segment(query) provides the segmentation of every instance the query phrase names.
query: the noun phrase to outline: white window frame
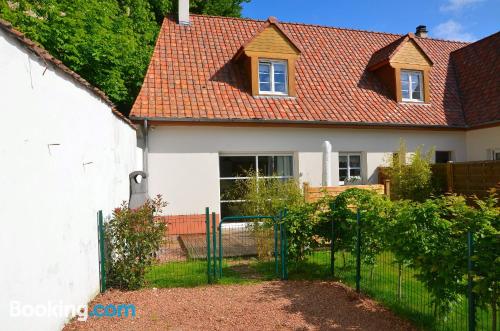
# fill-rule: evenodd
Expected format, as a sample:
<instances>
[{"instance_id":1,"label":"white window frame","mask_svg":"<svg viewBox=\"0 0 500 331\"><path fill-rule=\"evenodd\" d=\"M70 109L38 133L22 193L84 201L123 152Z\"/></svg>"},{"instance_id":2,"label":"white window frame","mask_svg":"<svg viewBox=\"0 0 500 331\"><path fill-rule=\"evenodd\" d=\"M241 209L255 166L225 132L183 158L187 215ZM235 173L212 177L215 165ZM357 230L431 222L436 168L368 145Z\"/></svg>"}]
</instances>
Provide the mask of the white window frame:
<instances>
[{"instance_id":1,"label":"white window frame","mask_svg":"<svg viewBox=\"0 0 500 331\"><path fill-rule=\"evenodd\" d=\"M288 95L288 61L284 60L259 59L258 64L258 76L259 94L264 95ZM274 72L274 64L284 64L285 68L285 92L275 91ZM260 80L260 67L261 63L266 63L270 64L270 85L271 91L265 91L261 90L260 85L261 81Z\"/></svg>"},{"instance_id":2,"label":"white window frame","mask_svg":"<svg viewBox=\"0 0 500 331\"><path fill-rule=\"evenodd\" d=\"M339 185L344 185L345 181L340 180L340 170L345 169L347 170L347 178L350 178L350 170L353 169L359 169L360 173L360 177L362 180L362 176L363 172L362 173L363 164L362 153L360 152L339 152L338 171L339 169ZM350 156L359 156L360 160L360 166L358 167L351 167L350 164ZM340 165L340 156L347 156L347 168L341 168Z\"/></svg>"},{"instance_id":3,"label":"white window frame","mask_svg":"<svg viewBox=\"0 0 500 331\"><path fill-rule=\"evenodd\" d=\"M423 79L423 75L422 71L416 70L401 70L400 75L400 85L401 91L402 101L407 102L420 102L420 103L424 102L424 91L423 87L424 83ZM420 99L414 99L412 96L412 83L413 85L412 78L411 79L412 74L416 74L419 76L420 84ZM403 86L402 82L401 77L403 73L408 73L409 80L408 81L408 87L410 98L404 98L403 95Z\"/></svg>"},{"instance_id":4,"label":"white window frame","mask_svg":"<svg viewBox=\"0 0 500 331\"><path fill-rule=\"evenodd\" d=\"M262 179L276 178L281 179L291 179L295 178L295 162L293 153L254 153L244 154L220 153L218 157L255 157L256 174L257 180ZM258 170L259 168L258 158L262 156L266 156L270 157L279 156L287 156L292 158L292 176L259 176ZM219 181L226 180L236 180L249 179L252 178L247 176L235 177L221 177L219 174ZM222 204L226 203L245 202L245 200L237 199L239 200L224 200L220 199L221 195L220 187L219 190L219 196L221 207L222 212Z\"/></svg>"}]
</instances>

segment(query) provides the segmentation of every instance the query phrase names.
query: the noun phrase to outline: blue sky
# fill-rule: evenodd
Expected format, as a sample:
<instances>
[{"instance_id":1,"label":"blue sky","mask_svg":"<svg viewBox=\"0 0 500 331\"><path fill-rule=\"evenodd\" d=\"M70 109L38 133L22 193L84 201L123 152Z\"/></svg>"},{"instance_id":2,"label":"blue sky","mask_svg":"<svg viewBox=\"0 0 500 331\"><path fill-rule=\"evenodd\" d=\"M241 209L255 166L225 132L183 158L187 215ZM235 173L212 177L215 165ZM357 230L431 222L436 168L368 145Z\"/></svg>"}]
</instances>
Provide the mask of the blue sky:
<instances>
[{"instance_id":1,"label":"blue sky","mask_svg":"<svg viewBox=\"0 0 500 331\"><path fill-rule=\"evenodd\" d=\"M244 4L243 17L265 19L270 16L275 16L282 22L298 22L323 25L402 34L415 31L416 26L422 24L427 26L431 37L454 40L473 41L483 38L500 30L500 0L421 0L417 1L391 0L253 0L249 3Z\"/></svg>"}]
</instances>

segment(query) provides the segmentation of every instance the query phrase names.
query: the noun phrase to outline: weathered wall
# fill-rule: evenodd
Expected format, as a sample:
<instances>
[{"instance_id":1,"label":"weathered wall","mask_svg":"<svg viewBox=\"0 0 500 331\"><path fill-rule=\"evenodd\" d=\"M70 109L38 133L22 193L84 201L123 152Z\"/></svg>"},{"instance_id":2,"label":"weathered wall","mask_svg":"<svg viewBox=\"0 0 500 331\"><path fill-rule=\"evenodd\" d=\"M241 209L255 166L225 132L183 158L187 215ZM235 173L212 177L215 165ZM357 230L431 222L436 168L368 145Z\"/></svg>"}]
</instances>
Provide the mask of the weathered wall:
<instances>
[{"instance_id":1,"label":"weathered wall","mask_svg":"<svg viewBox=\"0 0 500 331\"><path fill-rule=\"evenodd\" d=\"M128 173L136 169L136 131L112 114L110 107L65 74L45 64L0 31L0 109L2 116L2 129L0 133L0 219L2 227L0 234L0 330L60 330L69 316L25 318L8 316L11 302L16 301L26 304L85 304L98 292L99 286L97 229L96 214L101 208L106 216L129 195Z\"/></svg>"},{"instance_id":2,"label":"weathered wall","mask_svg":"<svg viewBox=\"0 0 500 331\"><path fill-rule=\"evenodd\" d=\"M491 150L500 150L500 125L495 127L472 130L466 131L467 161L491 160Z\"/></svg>"},{"instance_id":3,"label":"weathered wall","mask_svg":"<svg viewBox=\"0 0 500 331\"><path fill-rule=\"evenodd\" d=\"M381 129L291 128L266 128L198 126L158 126L151 129L149 135L149 165L150 181L149 187L151 195L162 194L170 204L167 208L167 214L183 214L202 213L206 206L219 213L219 162L218 158L220 153L254 153L258 152L285 153L293 153L296 175L302 182L307 181L313 186L321 185L322 143L325 139L332 143L332 182L338 182L338 153L346 151L355 152L363 152L362 159L364 166L364 178L373 183L377 182L377 166L384 164L388 154L398 150L400 138L404 138L410 151L423 143L426 148L435 147L439 150L452 150L457 161L465 160L465 132Z\"/></svg>"}]
</instances>

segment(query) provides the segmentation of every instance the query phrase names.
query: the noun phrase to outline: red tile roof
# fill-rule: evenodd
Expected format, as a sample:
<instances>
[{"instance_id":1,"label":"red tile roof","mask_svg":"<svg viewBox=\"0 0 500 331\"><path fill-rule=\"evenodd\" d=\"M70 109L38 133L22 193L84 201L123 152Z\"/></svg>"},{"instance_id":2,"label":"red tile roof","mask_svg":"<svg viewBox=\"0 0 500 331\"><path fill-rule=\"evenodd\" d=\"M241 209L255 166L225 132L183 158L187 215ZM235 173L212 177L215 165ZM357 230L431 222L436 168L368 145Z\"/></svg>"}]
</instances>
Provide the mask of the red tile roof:
<instances>
[{"instance_id":1,"label":"red tile roof","mask_svg":"<svg viewBox=\"0 0 500 331\"><path fill-rule=\"evenodd\" d=\"M22 33L14 28L9 22L0 18L0 31L4 31L8 35L19 42L21 45L40 58L46 63L50 63L54 68L64 73L81 86L85 88L109 106L110 106L112 113L121 120L125 122L135 130L136 128L134 124L129 119L119 112L111 100L107 97L105 93L92 85L79 75L67 67L59 60L54 57L38 44L28 38Z\"/></svg>"},{"instance_id":2,"label":"red tile roof","mask_svg":"<svg viewBox=\"0 0 500 331\"><path fill-rule=\"evenodd\" d=\"M302 53L298 60L296 70L297 98L253 97L250 93L248 78L240 67L231 60L242 45L259 31L265 22L254 20L191 15L191 26L180 26L172 18L166 18L163 23L144 83L131 112L131 118L139 119L144 118L174 121L178 120L209 121L245 121L249 120L286 122L392 125L464 127L465 123L453 66L450 59L450 53L464 47L466 43L430 39L416 38L433 62L430 79L431 89L430 104L424 105L398 103L390 97L387 89L374 74L365 69L374 53L403 37L399 35L290 23L280 23L280 28L300 45Z\"/></svg>"},{"instance_id":3,"label":"red tile roof","mask_svg":"<svg viewBox=\"0 0 500 331\"><path fill-rule=\"evenodd\" d=\"M471 44L452 53L452 57L456 70L456 74L458 79L462 105L464 111L466 123L470 126L492 123L500 121L500 32L497 33Z\"/></svg>"}]
</instances>

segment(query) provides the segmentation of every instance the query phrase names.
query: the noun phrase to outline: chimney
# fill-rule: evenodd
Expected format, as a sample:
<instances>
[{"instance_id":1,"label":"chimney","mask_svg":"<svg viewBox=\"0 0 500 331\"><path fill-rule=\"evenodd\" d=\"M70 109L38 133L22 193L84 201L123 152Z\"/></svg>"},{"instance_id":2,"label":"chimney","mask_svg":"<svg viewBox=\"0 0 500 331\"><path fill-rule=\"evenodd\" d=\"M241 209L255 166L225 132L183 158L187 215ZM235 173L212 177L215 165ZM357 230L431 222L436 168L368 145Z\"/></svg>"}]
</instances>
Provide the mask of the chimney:
<instances>
[{"instance_id":1,"label":"chimney","mask_svg":"<svg viewBox=\"0 0 500 331\"><path fill-rule=\"evenodd\" d=\"M190 24L189 5L189 0L179 0L178 3L178 23L181 25L188 25Z\"/></svg>"},{"instance_id":2,"label":"chimney","mask_svg":"<svg viewBox=\"0 0 500 331\"><path fill-rule=\"evenodd\" d=\"M427 27L424 25L420 25L416 27L416 30L415 35L418 37L423 38L427 38L427 32L428 34Z\"/></svg>"}]
</instances>

